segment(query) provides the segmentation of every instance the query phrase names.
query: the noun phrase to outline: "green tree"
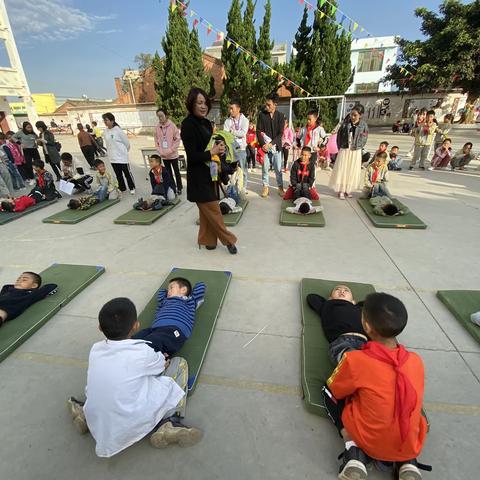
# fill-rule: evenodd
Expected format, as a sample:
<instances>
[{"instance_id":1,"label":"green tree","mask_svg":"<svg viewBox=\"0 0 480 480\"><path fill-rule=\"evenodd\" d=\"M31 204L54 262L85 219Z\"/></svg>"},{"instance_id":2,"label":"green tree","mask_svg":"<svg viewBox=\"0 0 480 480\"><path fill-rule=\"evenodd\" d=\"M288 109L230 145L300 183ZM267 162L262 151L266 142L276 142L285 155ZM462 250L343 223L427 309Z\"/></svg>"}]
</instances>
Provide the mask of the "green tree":
<instances>
[{"instance_id":1,"label":"green tree","mask_svg":"<svg viewBox=\"0 0 480 480\"><path fill-rule=\"evenodd\" d=\"M211 76L206 73L203 62L203 56L200 44L197 30L193 27L190 33L190 49L191 61L190 70L189 74L191 79L194 79L196 86L203 89L210 94L210 80Z\"/></svg>"},{"instance_id":2,"label":"green tree","mask_svg":"<svg viewBox=\"0 0 480 480\"><path fill-rule=\"evenodd\" d=\"M444 0L439 9L439 14L420 7L415 10L415 15L422 20L421 30L427 39L411 41L404 39L397 39L400 49L399 59L396 65L391 66L385 80L392 82L402 90L407 89L411 92L427 92L437 88L462 88L464 92L468 93L468 102L472 103L480 96L480 1L476 0L469 3L465 3L458 0Z\"/></svg>"},{"instance_id":3,"label":"green tree","mask_svg":"<svg viewBox=\"0 0 480 480\"><path fill-rule=\"evenodd\" d=\"M155 90L157 94L156 101L157 105L160 106L162 101L162 97L158 93L163 90L164 74L163 62L157 51L156 51L153 57L152 63L153 71L154 69L154 74Z\"/></svg>"},{"instance_id":4,"label":"green tree","mask_svg":"<svg viewBox=\"0 0 480 480\"><path fill-rule=\"evenodd\" d=\"M137 64L140 71L144 72L147 68L151 66L153 61L153 57L152 54L148 53L140 53L135 56L134 60L136 64Z\"/></svg>"}]
</instances>

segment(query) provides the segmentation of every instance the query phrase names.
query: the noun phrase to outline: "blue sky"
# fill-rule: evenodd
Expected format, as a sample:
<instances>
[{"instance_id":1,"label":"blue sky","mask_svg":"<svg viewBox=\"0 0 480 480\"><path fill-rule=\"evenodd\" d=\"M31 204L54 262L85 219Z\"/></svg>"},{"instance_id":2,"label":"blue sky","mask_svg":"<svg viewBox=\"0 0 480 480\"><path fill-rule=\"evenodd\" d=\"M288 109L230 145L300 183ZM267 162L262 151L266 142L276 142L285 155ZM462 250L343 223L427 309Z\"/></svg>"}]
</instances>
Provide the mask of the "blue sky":
<instances>
[{"instance_id":1,"label":"blue sky","mask_svg":"<svg viewBox=\"0 0 480 480\"><path fill-rule=\"evenodd\" d=\"M92 98L111 98L115 96L113 77L122 75L123 68L135 66L133 59L137 53L161 51L160 43L165 31L169 0L6 0L7 10L31 90L35 93L52 92L59 96L79 96L85 94ZM424 0L420 3L416 0L339 0L337 6L375 36L398 35L412 39L421 38L420 23L413 13L414 9L420 5L436 10L441 0ZM303 9L298 0L272 0L272 13L271 34L274 41L291 43L300 21ZM191 0L190 7L217 28L224 30L231 0ZM203 47L210 45L215 39L215 32L207 36L205 28L199 27L201 43ZM257 0L256 22L257 28L262 20L265 0Z\"/></svg>"}]
</instances>

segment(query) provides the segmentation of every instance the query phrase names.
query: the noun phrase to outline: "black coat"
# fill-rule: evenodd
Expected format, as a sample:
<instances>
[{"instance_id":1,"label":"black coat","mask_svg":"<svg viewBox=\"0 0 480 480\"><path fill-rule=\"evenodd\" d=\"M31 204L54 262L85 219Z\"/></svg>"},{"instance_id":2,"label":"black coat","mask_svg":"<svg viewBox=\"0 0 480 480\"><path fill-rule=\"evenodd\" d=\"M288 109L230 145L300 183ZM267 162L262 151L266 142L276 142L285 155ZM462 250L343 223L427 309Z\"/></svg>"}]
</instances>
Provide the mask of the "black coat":
<instances>
[{"instance_id":1,"label":"black coat","mask_svg":"<svg viewBox=\"0 0 480 480\"><path fill-rule=\"evenodd\" d=\"M190 115L183 120L181 127L181 138L185 149L187 160L187 199L192 202L199 203L204 203L218 200L215 184L212 180L208 163L211 159L210 152L205 150L213 133L213 129L209 120L205 119L200 119L192 115Z\"/></svg>"},{"instance_id":2,"label":"black coat","mask_svg":"<svg viewBox=\"0 0 480 480\"><path fill-rule=\"evenodd\" d=\"M260 146L264 146L265 142L261 134L262 132L272 139L272 144L276 146L279 153L282 149L282 137L285 125L285 116L276 109L273 117L267 112L260 112L257 121L256 130L257 140Z\"/></svg>"}]
</instances>

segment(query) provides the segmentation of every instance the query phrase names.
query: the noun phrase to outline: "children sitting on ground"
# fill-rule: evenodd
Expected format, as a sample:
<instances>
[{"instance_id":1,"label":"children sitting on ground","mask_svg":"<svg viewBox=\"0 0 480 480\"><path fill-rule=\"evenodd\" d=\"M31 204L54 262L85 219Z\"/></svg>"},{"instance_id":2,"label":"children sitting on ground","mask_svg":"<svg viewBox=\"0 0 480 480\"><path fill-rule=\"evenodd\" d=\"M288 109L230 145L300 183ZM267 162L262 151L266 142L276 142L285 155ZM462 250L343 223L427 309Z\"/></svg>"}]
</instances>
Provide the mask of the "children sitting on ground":
<instances>
[{"instance_id":1,"label":"children sitting on ground","mask_svg":"<svg viewBox=\"0 0 480 480\"><path fill-rule=\"evenodd\" d=\"M473 144L470 142L466 142L461 150L457 151L451 160L450 164L452 172L457 168L460 170L465 170L465 166L469 164L476 156L472 153Z\"/></svg>"},{"instance_id":2,"label":"children sitting on ground","mask_svg":"<svg viewBox=\"0 0 480 480\"><path fill-rule=\"evenodd\" d=\"M120 193L117 179L111 173L106 170L105 164L103 160L96 158L94 164L96 171L95 180L98 186L101 187L107 186L107 190L108 198L111 199L120 197Z\"/></svg>"},{"instance_id":3,"label":"children sitting on ground","mask_svg":"<svg viewBox=\"0 0 480 480\"><path fill-rule=\"evenodd\" d=\"M27 271L21 274L13 285L9 284L3 286L0 292L0 326L7 321L11 321L23 313L29 307L43 298L56 292L57 284L48 284L41 287L42 279L39 274Z\"/></svg>"},{"instance_id":4,"label":"children sitting on ground","mask_svg":"<svg viewBox=\"0 0 480 480\"><path fill-rule=\"evenodd\" d=\"M311 159L312 155L310 147L304 146L301 151L301 157L294 162L291 168L290 177L290 184L283 198L285 200L296 199L303 197L313 200L318 200L319 196L315 186L315 164Z\"/></svg>"},{"instance_id":5,"label":"children sitting on ground","mask_svg":"<svg viewBox=\"0 0 480 480\"><path fill-rule=\"evenodd\" d=\"M435 122L435 112L431 110L427 112L425 121L414 128L412 132L415 138L413 157L408 170L412 170L416 165L418 161L420 170L425 170L425 161L426 161L435 135L438 129L438 125Z\"/></svg>"},{"instance_id":6,"label":"children sitting on ground","mask_svg":"<svg viewBox=\"0 0 480 480\"><path fill-rule=\"evenodd\" d=\"M361 198L369 198L377 196L385 196L389 197L391 196L387 187L387 183L389 178L388 169L386 164L387 158L387 152L382 152L376 154L371 165L367 169L365 173L364 186L361 196Z\"/></svg>"},{"instance_id":7,"label":"children sitting on ground","mask_svg":"<svg viewBox=\"0 0 480 480\"><path fill-rule=\"evenodd\" d=\"M445 169L451 161L451 150L452 152L451 143L451 138L445 138L442 143L440 147L436 149L433 157L431 161L431 166L427 169L431 171L438 169Z\"/></svg>"},{"instance_id":8,"label":"children sitting on ground","mask_svg":"<svg viewBox=\"0 0 480 480\"><path fill-rule=\"evenodd\" d=\"M128 298L116 298L104 304L99 314L99 328L107 339L94 344L89 355L86 392L87 396L86 401L82 402L72 397L68 400L67 404L75 426L80 433L86 434L89 430L96 442L96 454L100 457L111 457L150 434L150 445L156 448L163 448L173 443L183 447L192 445L200 441L202 435L201 430L185 426L181 421L185 414L188 383L188 365L185 359L177 357L170 360L163 352L153 350L147 341L132 338L139 327L135 305Z\"/></svg>"},{"instance_id":9,"label":"children sitting on ground","mask_svg":"<svg viewBox=\"0 0 480 480\"><path fill-rule=\"evenodd\" d=\"M389 153L390 161L387 166L388 169L392 171L400 171L402 170L401 166L403 162L402 158L399 155L399 147L397 146L392 146Z\"/></svg>"},{"instance_id":10,"label":"children sitting on ground","mask_svg":"<svg viewBox=\"0 0 480 480\"><path fill-rule=\"evenodd\" d=\"M363 160L363 154L362 157L362 167L366 168L371 165L374 161L377 154L384 153L386 153L386 164L388 168L388 166L390 162L390 157L388 151L387 151L389 143L386 141L382 141L379 145L379 146L376 152L375 152L373 156L369 156L369 157L365 163Z\"/></svg>"},{"instance_id":11,"label":"children sitting on ground","mask_svg":"<svg viewBox=\"0 0 480 480\"><path fill-rule=\"evenodd\" d=\"M169 281L168 288L159 290L157 297L157 309L151 327L142 330L135 334L132 338L146 340L155 351L160 351L171 356L178 352L188 338L191 336L195 321L195 315L196 311L204 301L206 287L203 282L199 282L192 288L191 283L185 278L178 277Z\"/></svg>"},{"instance_id":12,"label":"children sitting on ground","mask_svg":"<svg viewBox=\"0 0 480 480\"><path fill-rule=\"evenodd\" d=\"M376 196L369 199L369 203L373 208L373 214L381 216L400 216L405 215L409 213L409 209L405 206L400 210L390 197L386 196Z\"/></svg>"},{"instance_id":13,"label":"children sitting on ground","mask_svg":"<svg viewBox=\"0 0 480 480\"><path fill-rule=\"evenodd\" d=\"M220 200L219 204L222 215L237 213L241 213L243 209L240 204L245 195L248 193L244 188L243 177L243 172L239 165L231 175L225 193L225 197Z\"/></svg>"},{"instance_id":14,"label":"children sitting on ground","mask_svg":"<svg viewBox=\"0 0 480 480\"><path fill-rule=\"evenodd\" d=\"M7 138L4 133L0 132L0 154L2 157L3 162L6 166L10 175L12 183L13 189L17 190L25 188L25 184L21 175L16 165L15 158L7 142Z\"/></svg>"},{"instance_id":15,"label":"children sitting on ground","mask_svg":"<svg viewBox=\"0 0 480 480\"><path fill-rule=\"evenodd\" d=\"M301 197L298 198L293 201L294 207L286 207L285 212L301 215L308 215L318 213L323 211L323 206L319 205L313 205L311 198Z\"/></svg>"},{"instance_id":16,"label":"children sitting on ground","mask_svg":"<svg viewBox=\"0 0 480 480\"><path fill-rule=\"evenodd\" d=\"M451 129L453 121L453 114L446 114L443 119L443 122L439 124L434 140L434 152L441 147L443 142L446 138Z\"/></svg>"},{"instance_id":17,"label":"children sitting on ground","mask_svg":"<svg viewBox=\"0 0 480 480\"><path fill-rule=\"evenodd\" d=\"M421 480L420 469L432 469L416 461L421 452L427 435L427 422L421 412L424 392L424 367L421 358L415 353L407 351L396 338L406 327L408 316L405 307L399 299L385 293L372 293L363 301L362 322L364 330L370 340L360 350L346 351L324 388L324 399L326 408L345 443L339 479L367 479L367 464L372 460L383 462L392 462L395 478L401 480Z\"/></svg>"},{"instance_id":18,"label":"children sitting on ground","mask_svg":"<svg viewBox=\"0 0 480 480\"><path fill-rule=\"evenodd\" d=\"M68 152L65 152L60 155L62 174L62 180L72 183L75 187L74 193L79 193L90 190L93 181L93 177L89 175L85 175L82 167L79 161Z\"/></svg>"},{"instance_id":19,"label":"children sitting on ground","mask_svg":"<svg viewBox=\"0 0 480 480\"><path fill-rule=\"evenodd\" d=\"M21 148L20 145L15 142L13 137L16 133L12 131L8 131L6 135L6 148L8 148L14 160L14 163L18 170L21 176L24 181L28 178L25 170L25 165L26 161Z\"/></svg>"},{"instance_id":20,"label":"children sitting on ground","mask_svg":"<svg viewBox=\"0 0 480 480\"><path fill-rule=\"evenodd\" d=\"M345 352L353 350L360 350L368 340L361 321L363 302L356 303L351 290L347 285L339 284L333 288L328 299L316 294L309 294L306 299L309 306L312 309L319 315L324 333L329 343L329 353L330 359L336 367Z\"/></svg>"},{"instance_id":21,"label":"children sitting on ground","mask_svg":"<svg viewBox=\"0 0 480 480\"><path fill-rule=\"evenodd\" d=\"M45 163L41 160L36 160L33 165L33 169L35 173L35 184L32 189L29 195L31 196L35 196L37 202L43 200L50 201L59 198L61 198L61 194L56 189L52 174L45 170Z\"/></svg>"}]
</instances>

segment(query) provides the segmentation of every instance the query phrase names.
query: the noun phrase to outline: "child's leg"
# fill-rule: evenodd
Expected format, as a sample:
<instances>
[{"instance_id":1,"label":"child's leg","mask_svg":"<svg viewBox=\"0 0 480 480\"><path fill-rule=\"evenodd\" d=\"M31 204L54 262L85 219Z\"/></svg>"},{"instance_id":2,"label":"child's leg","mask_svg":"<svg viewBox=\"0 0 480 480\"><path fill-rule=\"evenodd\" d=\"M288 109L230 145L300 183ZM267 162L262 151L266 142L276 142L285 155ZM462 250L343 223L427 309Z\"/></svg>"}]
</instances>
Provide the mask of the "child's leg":
<instances>
[{"instance_id":1,"label":"child's leg","mask_svg":"<svg viewBox=\"0 0 480 480\"><path fill-rule=\"evenodd\" d=\"M361 192L360 197L362 199L367 199L371 197L372 191L369 187L364 187Z\"/></svg>"},{"instance_id":2,"label":"child's leg","mask_svg":"<svg viewBox=\"0 0 480 480\"><path fill-rule=\"evenodd\" d=\"M415 166L418 160L419 161L421 153L422 146L418 145L414 145L413 152L413 156L410 165L411 168L415 167Z\"/></svg>"},{"instance_id":3,"label":"child's leg","mask_svg":"<svg viewBox=\"0 0 480 480\"><path fill-rule=\"evenodd\" d=\"M175 415L181 418L185 417L187 399L188 389L188 363L184 358L180 357L173 357L170 361L168 368L163 372L164 377L165 376L171 377L185 393L185 395L179 403L176 408L173 412L167 412L166 417L170 416Z\"/></svg>"},{"instance_id":4,"label":"child's leg","mask_svg":"<svg viewBox=\"0 0 480 480\"><path fill-rule=\"evenodd\" d=\"M173 356L183 345L187 339L181 331L174 327L161 327L157 328L148 328L140 331L133 335L132 338L145 340L150 342L152 342L148 345L156 351Z\"/></svg>"},{"instance_id":5,"label":"child's leg","mask_svg":"<svg viewBox=\"0 0 480 480\"><path fill-rule=\"evenodd\" d=\"M421 149L420 156L420 160L419 167L421 168L425 168L425 162L427 159L430 148L429 144L428 146L422 146Z\"/></svg>"}]
</instances>

